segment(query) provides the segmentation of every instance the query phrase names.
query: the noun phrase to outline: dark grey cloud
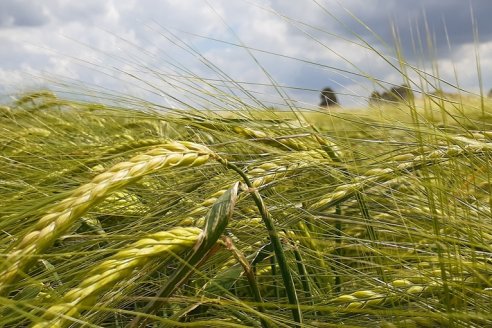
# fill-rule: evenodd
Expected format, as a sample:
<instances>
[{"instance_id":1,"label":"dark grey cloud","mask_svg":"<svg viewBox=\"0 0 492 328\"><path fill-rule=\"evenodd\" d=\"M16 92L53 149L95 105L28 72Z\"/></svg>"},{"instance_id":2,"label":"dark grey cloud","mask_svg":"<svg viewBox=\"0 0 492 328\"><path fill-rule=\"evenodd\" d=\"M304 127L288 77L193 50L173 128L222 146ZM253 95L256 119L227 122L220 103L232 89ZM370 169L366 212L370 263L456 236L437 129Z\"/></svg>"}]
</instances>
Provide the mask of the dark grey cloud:
<instances>
[{"instance_id":1,"label":"dark grey cloud","mask_svg":"<svg viewBox=\"0 0 492 328\"><path fill-rule=\"evenodd\" d=\"M45 0L41 1L19 0L0 0L0 27L40 27L49 23L60 24L74 22L97 25L102 21L103 16L111 12L111 3L104 1L97 1L93 0L79 1Z\"/></svg>"},{"instance_id":2,"label":"dark grey cloud","mask_svg":"<svg viewBox=\"0 0 492 328\"><path fill-rule=\"evenodd\" d=\"M390 64L373 65L377 55L365 61L350 56L353 51L362 56L363 48L339 47L336 43L343 42L348 45L350 39L361 44L364 41L379 50L383 56L394 57L395 40L392 30L398 31L398 42L407 61L421 69L430 67L430 53L434 54L432 60L441 63L440 77L454 82L452 63L457 64L459 79L464 81L468 88L476 88L478 78L469 72L476 71L473 46L474 38L473 25L477 28L481 45L492 40L492 21L489 17L492 12L492 0L416 0L412 1L390 0L323 0L318 1L319 5L309 1L304 1L305 11L284 6L281 0L272 0L279 12L295 19L299 17L302 23L292 23L289 36L302 34L296 27L301 27L313 37L313 44L319 41L320 46L309 49L319 53L318 62L344 69L343 58L348 56L350 63L356 64L347 70L354 72L364 72L373 78L389 82L376 85L361 76L349 74L341 74L335 70L318 67L305 67L291 74L290 84L314 90L329 86L341 93L348 93L342 97L342 103L359 103L364 100L359 95L368 94L374 89L391 88L391 83L396 84L404 83L401 76ZM489 48L482 48L482 71L489 67L487 54ZM340 60L333 60L325 49L339 49ZM492 83L488 74L484 74L483 81L486 86ZM309 94L313 100L313 92L306 90L295 92L301 94ZM350 86L357 86L357 91L350 97ZM433 41L431 45L427 44L429 35ZM448 47L446 32L451 46L451 51ZM467 53L463 53L464 47L470 49ZM398 68L398 62L392 61Z\"/></svg>"},{"instance_id":3,"label":"dark grey cloud","mask_svg":"<svg viewBox=\"0 0 492 328\"><path fill-rule=\"evenodd\" d=\"M49 22L49 17L43 9L41 2L25 0L2 0L0 3L0 27L20 27L24 26L29 27L41 26Z\"/></svg>"},{"instance_id":4,"label":"dark grey cloud","mask_svg":"<svg viewBox=\"0 0 492 328\"><path fill-rule=\"evenodd\" d=\"M486 0L470 0L466 1L460 0L425 0L403 1L393 0L389 1L369 0L362 5L352 5L347 8L368 26L389 45L395 45L394 35L392 31L393 27L398 31L398 40L407 58L411 58L421 56L419 48L425 49L424 53L428 54L427 36L432 38L432 50L436 52L440 58L449 55L446 31L452 48L457 49L460 45L474 43L472 15L479 33L479 38L482 43L492 40L492 21L490 17L492 10L492 1ZM355 33L372 42L377 42L377 38L347 14L341 19ZM338 29L341 34L348 35L348 30Z\"/></svg>"}]
</instances>

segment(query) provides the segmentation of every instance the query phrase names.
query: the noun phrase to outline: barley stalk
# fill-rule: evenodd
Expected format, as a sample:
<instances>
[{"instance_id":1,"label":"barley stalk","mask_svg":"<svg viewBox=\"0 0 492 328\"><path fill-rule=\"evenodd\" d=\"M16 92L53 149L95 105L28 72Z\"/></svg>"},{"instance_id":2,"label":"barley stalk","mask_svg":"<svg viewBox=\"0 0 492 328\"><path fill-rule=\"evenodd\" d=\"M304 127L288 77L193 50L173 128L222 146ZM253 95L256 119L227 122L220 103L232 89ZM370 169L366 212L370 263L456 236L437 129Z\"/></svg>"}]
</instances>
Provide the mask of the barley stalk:
<instances>
[{"instance_id":1,"label":"barley stalk","mask_svg":"<svg viewBox=\"0 0 492 328\"><path fill-rule=\"evenodd\" d=\"M241 171L241 169L234 164L228 162L222 158L218 158L218 161L226 167L231 169L238 173L243 179L246 184L261 215L265 226L268 231L270 240L272 244L275 256L279 264L280 270L289 302L292 306L291 310L294 321L300 325L302 325L302 313L300 308L297 294L291 272L288 266L287 260L278 234L276 228L275 223L267 209L257 189L253 185L245 173Z\"/></svg>"},{"instance_id":2,"label":"barley stalk","mask_svg":"<svg viewBox=\"0 0 492 328\"><path fill-rule=\"evenodd\" d=\"M308 165L304 162L300 162L289 165L281 165L269 162L271 163L264 163L255 167L247 172L252 175L251 182L253 187L260 189L268 184L289 176L295 173L298 169L302 169ZM207 212L209 207L214 204L218 197L220 197L231 186L227 186L211 195L198 206L189 213L191 217L203 216ZM193 222L198 220L194 220L191 218L187 218L187 220Z\"/></svg>"},{"instance_id":3,"label":"barley stalk","mask_svg":"<svg viewBox=\"0 0 492 328\"><path fill-rule=\"evenodd\" d=\"M379 168L371 169L355 179L353 183L345 184L338 187L328 196L310 206L311 210L321 211L340 203L354 196L361 191L391 180L407 172L417 170L421 168L448 160L452 158L469 155L479 155L492 152L492 143L479 142L473 139L459 138L458 140L465 143L462 147L454 145L430 152L424 155L412 156L405 154L407 161L400 163L394 168ZM401 161L401 155L396 155L394 161Z\"/></svg>"},{"instance_id":4,"label":"barley stalk","mask_svg":"<svg viewBox=\"0 0 492 328\"><path fill-rule=\"evenodd\" d=\"M306 150L309 148L300 141L296 140L297 136L272 136L264 132L259 130L255 130L247 127L241 126L234 126L232 130L237 133L243 136L260 140L270 145L278 147L281 146L282 149L288 149L300 151Z\"/></svg>"},{"instance_id":5,"label":"barley stalk","mask_svg":"<svg viewBox=\"0 0 492 328\"><path fill-rule=\"evenodd\" d=\"M289 165L281 165L274 163L269 162L258 166L248 172L252 175L256 176L250 180L254 188L258 188L272 182L277 181L292 174L298 170L308 166L305 162L299 162Z\"/></svg>"},{"instance_id":6,"label":"barley stalk","mask_svg":"<svg viewBox=\"0 0 492 328\"><path fill-rule=\"evenodd\" d=\"M238 198L239 188L239 183L235 183L229 190L219 197L205 217L205 226L191 253L169 278L156 295L154 299L149 302L142 311L144 313L153 313L166 303L164 300L171 296L177 289L187 281L196 269L212 254L217 250L219 245L217 242L227 226L234 212L234 208ZM130 327L141 327L146 326L146 317L137 316L130 325Z\"/></svg>"},{"instance_id":7,"label":"barley stalk","mask_svg":"<svg viewBox=\"0 0 492 328\"><path fill-rule=\"evenodd\" d=\"M43 253L63 232L70 228L74 221L86 213L89 209L103 200L112 192L129 184L146 175L166 167L198 166L206 163L211 156L215 156L207 147L187 142L170 142L145 153L136 156L125 162L118 163L104 173L98 175L90 182L74 190L70 196L56 205L38 221L33 230L24 236L8 255L2 266L2 273L0 277L0 295L8 291L9 286L16 278L20 272L27 268L30 263L35 259L35 255Z\"/></svg>"},{"instance_id":8,"label":"barley stalk","mask_svg":"<svg viewBox=\"0 0 492 328\"><path fill-rule=\"evenodd\" d=\"M103 156L114 154L119 154L123 152L137 148L140 148L154 146L165 143L165 140L158 138L146 138L144 139L134 140L130 140L124 143L120 144L114 145L108 149L105 150Z\"/></svg>"},{"instance_id":9,"label":"barley stalk","mask_svg":"<svg viewBox=\"0 0 492 328\"><path fill-rule=\"evenodd\" d=\"M121 154L127 151L145 147L156 146L160 144L164 144L166 140L155 138L147 138L134 141L136 140L131 140L121 144L114 145L107 149L100 155L95 158L85 161L79 164L72 168L54 172L46 177L43 183L54 181L59 178L63 176L67 176L81 170L82 169L96 164L100 162L103 157L115 154Z\"/></svg>"},{"instance_id":10,"label":"barley stalk","mask_svg":"<svg viewBox=\"0 0 492 328\"><path fill-rule=\"evenodd\" d=\"M152 258L158 256L165 258L172 254L176 254L193 247L197 241L202 231L200 228L189 227L187 228L177 228L152 234L134 243L127 248L120 251L107 260L96 266L87 274L88 278L84 280L75 288L67 292L63 297L61 303L54 305L47 309L43 317L44 321L37 323L33 326L37 328L46 327L65 327L69 325L70 321L69 317L76 317L84 307L91 306L94 302L97 295L113 286L120 281L131 275L133 270L144 265Z\"/></svg>"},{"instance_id":11,"label":"barley stalk","mask_svg":"<svg viewBox=\"0 0 492 328\"><path fill-rule=\"evenodd\" d=\"M415 284L406 279L397 279L388 284L388 286L391 290L386 292L369 290L362 290L356 291L350 294L343 294L332 300L332 302L340 304L347 309L357 309L384 305L389 302L399 302L403 301L409 297L416 297L434 291L440 287L440 283L436 281L430 282L426 285Z\"/></svg>"},{"instance_id":12,"label":"barley stalk","mask_svg":"<svg viewBox=\"0 0 492 328\"><path fill-rule=\"evenodd\" d=\"M431 294L435 295L440 293L443 288L443 283L441 279L441 269L428 271L426 275L419 274L405 279L394 279L383 288L377 288L374 290L361 290L346 294L341 295L330 301L339 304L347 309L358 309L363 308L376 307L391 303L395 303L408 302L411 297L418 297ZM477 284L477 279L468 279L462 280L459 278L455 278L457 288L462 292L465 285L469 285L474 288Z\"/></svg>"}]
</instances>

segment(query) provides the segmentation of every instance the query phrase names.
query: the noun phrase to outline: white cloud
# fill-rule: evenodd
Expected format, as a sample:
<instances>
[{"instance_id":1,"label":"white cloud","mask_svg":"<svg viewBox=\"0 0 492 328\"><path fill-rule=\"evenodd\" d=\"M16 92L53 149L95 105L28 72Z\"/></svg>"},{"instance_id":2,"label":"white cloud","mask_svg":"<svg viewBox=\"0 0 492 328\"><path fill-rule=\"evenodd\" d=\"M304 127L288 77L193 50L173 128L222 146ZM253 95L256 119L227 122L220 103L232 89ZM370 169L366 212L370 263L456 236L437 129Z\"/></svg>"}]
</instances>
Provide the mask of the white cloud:
<instances>
[{"instance_id":1,"label":"white cloud","mask_svg":"<svg viewBox=\"0 0 492 328\"><path fill-rule=\"evenodd\" d=\"M191 81L183 77L179 83L171 75L189 75L193 73L206 78L221 78L219 74L202 62L200 56L182 49L185 44L191 46L236 81L248 82L247 88L263 99L281 100L272 87L253 85L272 83L244 47L212 41L192 35L196 34L264 50L300 59L296 60L255 51L251 52L278 84L307 89L304 91L285 89L290 95L303 102L316 104L318 100L317 90L328 85L343 93L367 96L374 87L368 79L342 71L366 73L375 78L398 84L402 82L401 77L382 57L351 42L360 42L349 32L352 27L358 34L365 30L352 19L345 8L360 14L362 0L343 1L343 7L334 0L319 1L330 13L324 12L312 1L253 0L249 1L212 0L208 2L199 0L115 0L109 1L89 0L76 2L64 0L46 0L26 9L22 0L8 0L1 8L7 8L0 16L0 46L7 51L0 52L0 88L26 81L32 86L32 74L40 76L40 84L46 84L42 77L66 78L113 89L159 101L159 96L152 95L146 82L165 92L183 94L183 88L192 88ZM438 61L442 78L453 80L453 62L464 87L472 89L477 87L474 46L465 42L457 46L453 56L443 57ZM389 25L387 21L380 22L382 18L404 6L401 2L373 0L370 7L365 5L362 19L381 28ZM485 42L480 46L483 73L492 70L492 44ZM361 104L360 97L341 96L342 102L348 105ZM484 86L492 85L488 75L484 73ZM138 81L129 75L137 76L145 82ZM347 24L344 28L335 18ZM412 16L420 11L412 8ZM383 6L388 13L381 12Z\"/></svg>"},{"instance_id":2,"label":"white cloud","mask_svg":"<svg viewBox=\"0 0 492 328\"><path fill-rule=\"evenodd\" d=\"M476 56L478 51L480 62L480 68L486 93L491 86L492 88L492 80L489 73L492 71L492 41L480 44L478 48L471 44L466 44L454 50L454 53L451 58L442 59L437 61L440 72L440 77L444 80L448 81L453 84L456 84L455 71L460 87L475 93L479 94L479 81Z\"/></svg>"}]
</instances>

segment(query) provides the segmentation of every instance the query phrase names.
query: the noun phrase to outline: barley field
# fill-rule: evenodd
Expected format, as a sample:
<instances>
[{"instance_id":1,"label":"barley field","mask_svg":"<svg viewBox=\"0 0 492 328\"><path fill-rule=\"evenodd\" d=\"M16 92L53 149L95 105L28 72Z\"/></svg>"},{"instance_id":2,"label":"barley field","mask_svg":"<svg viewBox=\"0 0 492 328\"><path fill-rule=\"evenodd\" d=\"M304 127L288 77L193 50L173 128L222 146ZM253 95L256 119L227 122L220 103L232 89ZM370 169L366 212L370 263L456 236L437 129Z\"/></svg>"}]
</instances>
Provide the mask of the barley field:
<instances>
[{"instance_id":1,"label":"barley field","mask_svg":"<svg viewBox=\"0 0 492 328\"><path fill-rule=\"evenodd\" d=\"M467 92L457 82L445 81L434 66L430 69L406 62L396 33L394 51L387 54L352 30L353 40L333 35L361 54L372 53L394 71L403 86L371 76L340 54L350 69L331 67L302 58L233 42L216 40L245 51L271 83L238 81L163 26L153 31L199 61L213 75L202 76L162 55L172 72L160 72L151 64L154 54L137 47L117 58L122 67L114 69L157 97L157 102L117 91L54 78L46 89L22 91L0 99L0 327L242 327L479 328L492 326L492 98L484 97L477 31L475 50L480 92ZM359 107L327 106L337 101L325 98L325 108L294 100L288 92L299 89L319 96L316 90L279 84L255 56L259 53L278 59L279 65L290 60L351 80L371 83L375 91L370 97L350 93ZM301 35L331 53L330 44L322 39L329 32L289 18L289 23L303 31ZM111 68L80 58L91 70L111 76ZM380 36L360 22L375 40ZM425 48L421 43L412 49L418 53ZM409 94L395 97L395 89ZM167 105L174 99L182 108ZM174 88L176 95L162 91Z\"/></svg>"},{"instance_id":2,"label":"barley field","mask_svg":"<svg viewBox=\"0 0 492 328\"><path fill-rule=\"evenodd\" d=\"M1 167L0 178L1 215L0 324L6 327L393 327L492 327L492 214L491 210L492 102L469 96L456 101L435 97L354 110L322 109L283 111L255 108L233 111L159 111L148 107L126 108L65 99L46 90L21 95L0 108Z\"/></svg>"}]
</instances>

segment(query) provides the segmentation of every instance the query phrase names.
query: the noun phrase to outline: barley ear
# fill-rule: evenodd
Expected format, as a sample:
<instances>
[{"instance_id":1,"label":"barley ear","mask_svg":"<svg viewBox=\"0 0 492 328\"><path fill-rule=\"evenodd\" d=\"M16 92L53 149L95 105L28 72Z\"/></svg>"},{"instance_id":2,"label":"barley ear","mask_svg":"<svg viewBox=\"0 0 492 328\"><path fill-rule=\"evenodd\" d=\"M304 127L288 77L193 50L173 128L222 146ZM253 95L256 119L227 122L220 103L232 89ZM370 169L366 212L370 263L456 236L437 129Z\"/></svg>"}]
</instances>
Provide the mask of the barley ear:
<instances>
[{"instance_id":1,"label":"barley ear","mask_svg":"<svg viewBox=\"0 0 492 328\"><path fill-rule=\"evenodd\" d=\"M167 167L197 166L206 163L213 154L207 147L189 142L169 142L142 154L136 156L125 162L118 163L105 172L94 177L91 182L81 186L73 191L70 196L56 205L45 215L39 220L32 231L25 235L6 257L5 261L0 266L0 295L7 293L10 287L20 273L32 263L36 255L40 254L50 247L57 238L73 225L75 221L86 213L94 206L103 200L114 191L122 188L146 175Z\"/></svg>"},{"instance_id":2,"label":"barley ear","mask_svg":"<svg viewBox=\"0 0 492 328\"><path fill-rule=\"evenodd\" d=\"M114 286L116 284L132 274L137 267L141 267L147 263L153 258L167 259L171 254L175 254L190 249L196 242L201 234L202 230L194 227L182 228L177 227L173 229L152 234L145 237L132 244L128 247L118 252L105 261L92 268L85 279L76 287L67 292L63 297L61 302L52 306L46 310L42 318L43 321L37 322L33 327L37 328L48 327L65 327L71 324L80 313L84 307L89 307L93 305L98 295Z\"/></svg>"},{"instance_id":3,"label":"barley ear","mask_svg":"<svg viewBox=\"0 0 492 328\"><path fill-rule=\"evenodd\" d=\"M239 183L236 183L222 195L217 200L207 214L205 218L205 226L192 252L168 280L155 297L155 300L151 301L147 305L141 312L144 313L154 313L164 303L162 300L167 298L175 292L191 275L195 270L214 250L229 221L233 214L234 208L238 197L239 187ZM146 317L136 317L130 327L141 327L145 326Z\"/></svg>"}]
</instances>

